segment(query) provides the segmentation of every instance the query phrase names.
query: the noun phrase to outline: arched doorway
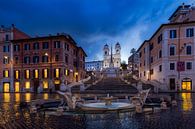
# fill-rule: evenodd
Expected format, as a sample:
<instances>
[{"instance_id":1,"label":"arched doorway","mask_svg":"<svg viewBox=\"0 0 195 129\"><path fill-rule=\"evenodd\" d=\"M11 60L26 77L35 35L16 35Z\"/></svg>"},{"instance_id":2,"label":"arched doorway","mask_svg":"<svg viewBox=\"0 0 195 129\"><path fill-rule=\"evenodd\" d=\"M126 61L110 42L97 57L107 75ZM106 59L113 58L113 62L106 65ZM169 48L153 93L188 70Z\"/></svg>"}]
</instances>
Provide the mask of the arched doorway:
<instances>
[{"instance_id":1,"label":"arched doorway","mask_svg":"<svg viewBox=\"0 0 195 129\"><path fill-rule=\"evenodd\" d=\"M182 90L184 90L191 91L192 89L192 79L188 78L184 78L182 81Z\"/></svg>"}]
</instances>

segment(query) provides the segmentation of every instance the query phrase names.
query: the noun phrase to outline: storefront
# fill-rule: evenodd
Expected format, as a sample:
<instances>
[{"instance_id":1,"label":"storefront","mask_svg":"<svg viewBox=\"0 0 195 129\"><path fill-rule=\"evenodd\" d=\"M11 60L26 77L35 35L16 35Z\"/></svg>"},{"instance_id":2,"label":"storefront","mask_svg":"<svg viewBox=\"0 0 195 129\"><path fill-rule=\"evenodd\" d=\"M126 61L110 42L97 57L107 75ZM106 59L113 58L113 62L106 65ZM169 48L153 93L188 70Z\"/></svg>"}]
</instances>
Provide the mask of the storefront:
<instances>
[{"instance_id":1,"label":"storefront","mask_svg":"<svg viewBox=\"0 0 195 129\"><path fill-rule=\"evenodd\" d=\"M182 81L182 90L191 91L192 89L192 79L188 78L184 78Z\"/></svg>"},{"instance_id":2,"label":"storefront","mask_svg":"<svg viewBox=\"0 0 195 129\"><path fill-rule=\"evenodd\" d=\"M3 85L3 92L10 92L10 82L4 82Z\"/></svg>"}]
</instances>

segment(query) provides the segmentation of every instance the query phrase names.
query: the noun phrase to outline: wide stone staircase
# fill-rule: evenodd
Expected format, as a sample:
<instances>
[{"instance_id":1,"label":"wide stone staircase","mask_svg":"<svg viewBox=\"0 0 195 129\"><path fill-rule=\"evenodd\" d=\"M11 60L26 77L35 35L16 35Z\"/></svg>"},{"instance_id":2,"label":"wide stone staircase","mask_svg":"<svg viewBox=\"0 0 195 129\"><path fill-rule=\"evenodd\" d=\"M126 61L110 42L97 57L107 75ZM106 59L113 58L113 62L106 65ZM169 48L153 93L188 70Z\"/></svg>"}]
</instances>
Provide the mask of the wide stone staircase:
<instances>
[{"instance_id":1,"label":"wide stone staircase","mask_svg":"<svg viewBox=\"0 0 195 129\"><path fill-rule=\"evenodd\" d=\"M136 93L138 92L136 88L129 84L127 84L118 77L104 77L102 80L95 85L90 86L90 87L85 90L86 93L111 93L109 94L116 93Z\"/></svg>"}]
</instances>

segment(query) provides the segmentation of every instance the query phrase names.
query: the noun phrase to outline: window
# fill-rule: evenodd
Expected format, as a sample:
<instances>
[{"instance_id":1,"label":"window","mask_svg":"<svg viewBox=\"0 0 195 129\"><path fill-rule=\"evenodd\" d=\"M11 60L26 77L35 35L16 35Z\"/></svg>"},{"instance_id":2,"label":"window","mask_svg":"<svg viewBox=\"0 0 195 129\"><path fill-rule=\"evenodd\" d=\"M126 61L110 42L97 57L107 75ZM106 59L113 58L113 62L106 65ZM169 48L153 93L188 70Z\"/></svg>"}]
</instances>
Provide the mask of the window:
<instances>
[{"instance_id":1,"label":"window","mask_svg":"<svg viewBox=\"0 0 195 129\"><path fill-rule=\"evenodd\" d=\"M56 54L55 57L55 61L59 61L59 54Z\"/></svg>"},{"instance_id":2,"label":"window","mask_svg":"<svg viewBox=\"0 0 195 129\"><path fill-rule=\"evenodd\" d=\"M175 70L175 63L170 63L170 70Z\"/></svg>"},{"instance_id":3,"label":"window","mask_svg":"<svg viewBox=\"0 0 195 129\"><path fill-rule=\"evenodd\" d=\"M25 70L25 78L28 79L30 78L30 70Z\"/></svg>"},{"instance_id":4,"label":"window","mask_svg":"<svg viewBox=\"0 0 195 129\"><path fill-rule=\"evenodd\" d=\"M158 42L159 44L162 40L162 35L161 33L158 37Z\"/></svg>"},{"instance_id":5,"label":"window","mask_svg":"<svg viewBox=\"0 0 195 129\"><path fill-rule=\"evenodd\" d=\"M153 43L151 43L150 46L150 52L153 48Z\"/></svg>"},{"instance_id":6,"label":"window","mask_svg":"<svg viewBox=\"0 0 195 129\"><path fill-rule=\"evenodd\" d=\"M186 64L186 68L187 70L191 70L192 68L192 62L187 62Z\"/></svg>"},{"instance_id":7,"label":"window","mask_svg":"<svg viewBox=\"0 0 195 129\"><path fill-rule=\"evenodd\" d=\"M14 59L14 63L16 64L20 63L19 62L18 56L15 56Z\"/></svg>"},{"instance_id":8,"label":"window","mask_svg":"<svg viewBox=\"0 0 195 129\"><path fill-rule=\"evenodd\" d=\"M39 71L40 70L36 69L34 71L34 77L35 79L39 78Z\"/></svg>"},{"instance_id":9,"label":"window","mask_svg":"<svg viewBox=\"0 0 195 129\"><path fill-rule=\"evenodd\" d=\"M177 36L176 30L170 30L170 36L171 40L172 38L176 38Z\"/></svg>"},{"instance_id":10,"label":"window","mask_svg":"<svg viewBox=\"0 0 195 129\"><path fill-rule=\"evenodd\" d=\"M68 55L65 55L65 62L68 63Z\"/></svg>"},{"instance_id":11,"label":"window","mask_svg":"<svg viewBox=\"0 0 195 129\"><path fill-rule=\"evenodd\" d=\"M151 57L150 60L151 63L153 63L153 57Z\"/></svg>"},{"instance_id":12,"label":"window","mask_svg":"<svg viewBox=\"0 0 195 129\"><path fill-rule=\"evenodd\" d=\"M8 70L4 70L3 73L3 77L8 78L9 76L9 71Z\"/></svg>"},{"instance_id":13,"label":"window","mask_svg":"<svg viewBox=\"0 0 195 129\"><path fill-rule=\"evenodd\" d=\"M65 69L65 75L68 76L69 76L69 70L67 69Z\"/></svg>"},{"instance_id":14,"label":"window","mask_svg":"<svg viewBox=\"0 0 195 129\"><path fill-rule=\"evenodd\" d=\"M67 44L67 51L69 51L69 44Z\"/></svg>"},{"instance_id":15,"label":"window","mask_svg":"<svg viewBox=\"0 0 195 129\"><path fill-rule=\"evenodd\" d=\"M14 74L14 78L17 79L21 78L20 77L19 71L17 70L15 70Z\"/></svg>"},{"instance_id":16,"label":"window","mask_svg":"<svg viewBox=\"0 0 195 129\"><path fill-rule=\"evenodd\" d=\"M144 75L145 77L146 73L144 70Z\"/></svg>"},{"instance_id":17,"label":"window","mask_svg":"<svg viewBox=\"0 0 195 129\"><path fill-rule=\"evenodd\" d=\"M64 46L65 50L67 50L67 43L65 43Z\"/></svg>"},{"instance_id":18,"label":"window","mask_svg":"<svg viewBox=\"0 0 195 129\"><path fill-rule=\"evenodd\" d=\"M25 87L26 89L30 89L30 81L26 81L25 83Z\"/></svg>"},{"instance_id":19,"label":"window","mask_svg":"<svg viewBox=\"0 0 195 129\"><path fill-rule=\"evenodd\" d=\"M35 50L39 50L39 43L37 42L33 44L33 49Z\"/></svg>"},{"instance_id":20,"label":"window","mask_svg":"<svg viewBox=\"0 0 195 129\"><path fill-rule=\"evenodd\" d=\"M30 64L30 57L29 56L25 56L24 59L24 63L26 64Z\"/></svg>"},{"instance_id":21,"label":"window","mask_svg":"<svg viewBox=\"0 0 195 129\"><path fill-rule=\"evenodd\" d=\"M54 41L54 48L60 48L60 41Z\"/></svg>"},{"instance_id":22,"label":"window","mask_svg":"<svg viewBox=\"0 0 195 129\"><path fill-rule=\"evenodd\" d=\"M44 49L48 49L49 47L49 43L47 42L43 42L42 46L43 44L42 48Z\"/></svg>"},{"instance_id":23,"label":"window","mask_svg":"<svg viewBox=\"0 0 195 129\"><path fill-rule=\"evenodd\" d=\"M163 71L162 70L162 65L159 65L159 72Z\"/></svg>"},{"instance_id":24,"label":"window","mask_svg":"<svg viewBox=\"0 0 195 129\"><path fill-rule=\"evenodd\" d=\"M30 44L25 44L24 46L24 50L30 50Z\"/></svg>"},{"instance_id":25,"label":"window","mask_svg":"<svg viewBox=\"0 0 195 129\"><path fill-rule=\"evenodd\" d=\"M78 67L77 61L75 60L73 60L73 65L74 67Z\"/></svg>"},{"instance_id":26,"label":"window","mask_svg":"<svg viewBox=\"0 0 195 129\"><path fill-rule=\"evenodd\" d=\"M139 55L140 59L142 56L142 52L140 52Z\"/></svg>"},{"instance_id":27,"label":"window","mask_svg":"<svg viewBox=\"0 0 195 129\"><path fill-rule=\"evenodd\" d=\"M3 45L3 52L9 52L9 45L5 45L4 47Z\"/></svg>"},{"instance_id":28,"label":"window","mask_svg":"<svg viewBox=\"0 0 195 129\"><path fill-rule=\"evenodd\" d=\"M48 78L48 69L43 69L42 74L43 72L43 78Z\"/></svg>"},{"instance_id":29,"label":"window","mask_svg":"<svg viewBox=\"0 0 195 129\"><path fill-rule=\"evenodd\" d=\"M56 69L54 69L54 76L55 78L59 78L60 76L60 69L58 68Z\"/></svg>"},{"instance_id":30,"label":"window","mask_svg":"<svg viewBox=\"0 0 195 129\"><path fill-rule=\"evenodd\" d=\"M162 50L160 50L159 53L159 58L162 58Z\"/></svg>"},{"instance_id":31,"label":"window","mask_svg":"<svg viewBox=\"0 0 195 129\"><path fill-rule=\"evenodd\" d=\"M48 62L48 56L42 56L42 62Z\"/></svg>"},{"instance_id":32,"label":"window","mask_svg":"<svg viewBox=\"0 0 195 129\"><path fill-rule=\"evenodd\" d=\"M39 56L33 56L33 63L39 63Z\"/></svg>"},{"instance_id":33,"label":"window","mask_svg":"<svg viewBox=\"0 0 195 129\"><path fill-rule=\"evenodd\" d=\"M73 53L76 57L77 54L77 51L78 50L74 49L73 52Z\"/></svg>"},{"instance_id":34,"label":"window","mask_svg":"<svg viewBox=\"0 0 195 129\"><path fill-rule=\"evenodd\" d=\"M186 37L193 37L194 35L194 29L193 28L189 28L187 29L186 30Z\"/></svg>"},{"instance_id":35,"label":"window","mask_svg":"<svg viewBox=\"0 0 195 129\"><path fill-rule=\"evenodd\" d=\"M191 46L189 44L186 48L186 53L187 55L191 55L192 53Z\"/></svg>"},{"instance_id":36,"label":"window","mask_svg":"<svg viewBox=\"0 0 195 129\"><path fill-rule=\"evenodd\" d=\"M175 54L175 46L170 46L170 56L176 55Z\"/></svg>"},{"instance_id":37,"label":"window","mask_svg":"<svg viewBox=\"0 0 195 129\"><path fill-rule=\"evenodd\" d=\"M10 61L8 56L4 56L3 60L3 64L9 64L9 60Z\"/></svg>"},{"instance_id":38,"label":"window","mask_svg":"<svg viewBox=\"0 0 195 129\"><path fill-rule=\"evenodd\" d=\"M7 33L5 36L5 40L8 41L9 41L9 35Z\"/></svg>"},{"instance_id":39,"label":"window","mask_svg":"<svg viewBox=\"0 0 195 129\"><path fill-rule=\"evenodd\" d=\"M14 45L14 51L16 52L20 51L20 45Z\"/></svg>"},{"instance_id":40,"label":"window","mask_svg":"<svg viewBox=\"0 0 195 129\"><path fill-rule=\"evenodd\" d=\"M154 70L152 68L150 71L151 76L153 73L154 75Z\"/></svg>"},{"instance_id":41,"label":"window","mask_svg":"<svg viewBox=\"0 0 195 129\"><path fill-rule=\"evenodd\" d=\"M43 88L46 89L49 87L48 82L49 81L43 81Z\"/></svg>"}]
</instances>

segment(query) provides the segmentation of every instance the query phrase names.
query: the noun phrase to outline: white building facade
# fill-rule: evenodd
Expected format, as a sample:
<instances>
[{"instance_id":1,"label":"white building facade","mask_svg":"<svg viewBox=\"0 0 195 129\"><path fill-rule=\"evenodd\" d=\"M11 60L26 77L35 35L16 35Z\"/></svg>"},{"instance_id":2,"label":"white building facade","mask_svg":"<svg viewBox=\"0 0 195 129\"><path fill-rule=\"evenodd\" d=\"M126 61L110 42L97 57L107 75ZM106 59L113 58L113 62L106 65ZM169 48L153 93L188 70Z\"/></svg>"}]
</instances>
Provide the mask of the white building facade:
<instances>
[{"instance_id":1,"label":"white building facade","mask_svg":"<svg viewBox=\"0 0 195 129\"><path fill-rule=\"evenodd\" d=\"M101 71L103 68L103 61L91 61L89 62L85 62L85 70L88 71Z\"/></svg>"},{"instance_id":2,"label":"white building facade","mask_svg":"<svg viewBox=\"0 0 195 129\"><path fill-rule=\"evenodd\" d=\"M103 49L104 53L103 58L104 56L103 63L103 68L109 68L111 63L112 65L113 64L113 67L116 68L120 68L121 64L121 47L119 43L116 43L115 46L114 53L112 53L112 45L111 47L111 51L108 45L106 44ZM113 62L112 64L111 61Z\"/></svg>"}]
</instances>

